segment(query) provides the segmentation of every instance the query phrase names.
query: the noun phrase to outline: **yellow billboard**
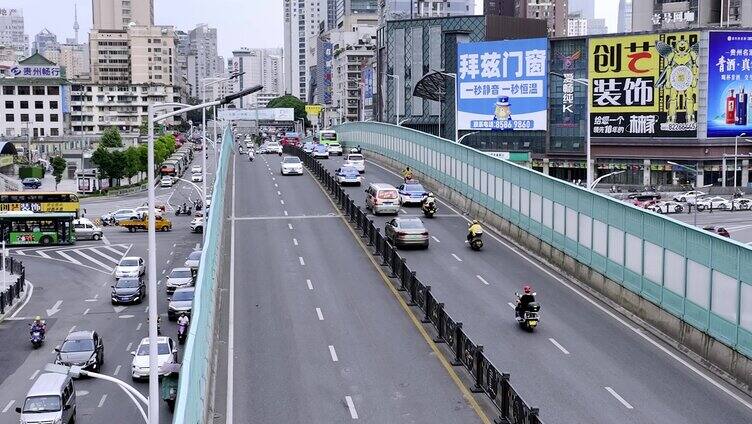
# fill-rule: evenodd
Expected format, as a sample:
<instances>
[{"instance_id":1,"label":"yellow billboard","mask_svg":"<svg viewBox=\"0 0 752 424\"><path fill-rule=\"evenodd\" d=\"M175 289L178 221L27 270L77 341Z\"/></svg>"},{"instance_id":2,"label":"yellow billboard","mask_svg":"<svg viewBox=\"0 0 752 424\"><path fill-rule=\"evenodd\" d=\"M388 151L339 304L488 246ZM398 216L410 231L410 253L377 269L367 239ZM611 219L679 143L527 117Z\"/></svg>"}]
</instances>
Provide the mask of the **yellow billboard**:
<instances>
[{"instance_id":1,"label":"yellow billboard","mask_svg":"<svg viewBox=\"0 0 752 424\"><path fill-rule=\"evenodd\" d=\"M674 32L670 33L612 37L599 37L589 39L589 89L591 137L697 137L697 102L699 32Z\"/></svg>"}]
</instances>

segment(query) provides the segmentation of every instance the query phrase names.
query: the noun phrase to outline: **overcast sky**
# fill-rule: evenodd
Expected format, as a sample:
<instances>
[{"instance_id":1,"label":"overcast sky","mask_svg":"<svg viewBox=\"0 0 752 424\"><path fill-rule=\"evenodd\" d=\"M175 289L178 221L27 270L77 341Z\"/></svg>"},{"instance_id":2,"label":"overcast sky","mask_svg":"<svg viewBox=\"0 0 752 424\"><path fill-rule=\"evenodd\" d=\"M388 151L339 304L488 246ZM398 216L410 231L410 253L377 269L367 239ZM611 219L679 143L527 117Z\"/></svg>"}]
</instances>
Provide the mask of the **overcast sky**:
<instances>
[{"instance_id":1,"label":"overcast sky","mask_svg":"<svg viewBox=\"0 0 752 424\"><path fill-rule=\"evenodd\" d=\"M189 30L199 23L207 23L212 27L218 28L219 46L219 54L227 58L231 56L231 51L240 47L283 47L282 0L155 0L155 23L163 25L173 25L178 29ZM22 8L25 19L25 31L31 38L45 27L57 35L60 41L73 37L73 4L77 4L80 29L79 33L80 41L86 40L92 24L91 0L0 0L0 8ZM613 33L616 29L619 0L601 0L596 3L595 17L605 17L608 28ZM476 13L482 13L482 0L476 0Z\"/></svg>"}]
</instances>

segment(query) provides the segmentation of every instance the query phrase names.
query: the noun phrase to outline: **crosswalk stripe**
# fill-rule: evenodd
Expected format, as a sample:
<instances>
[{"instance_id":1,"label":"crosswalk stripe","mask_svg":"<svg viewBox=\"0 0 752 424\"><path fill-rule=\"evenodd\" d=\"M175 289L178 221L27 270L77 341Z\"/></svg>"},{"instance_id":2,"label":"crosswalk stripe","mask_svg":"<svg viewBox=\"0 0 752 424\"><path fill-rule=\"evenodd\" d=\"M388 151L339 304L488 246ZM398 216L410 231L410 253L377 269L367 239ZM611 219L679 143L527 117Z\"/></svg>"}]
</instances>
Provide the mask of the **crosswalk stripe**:
<instances>
[{"instance_id":1,"label":"crosswalk stripe","mask_svg":"<svg viewBox=\"0 0 752 424\"><path fill-rule=\"evenodd\" d=\"M102 267L106 270L108 271L112 271L114 269L113 268L90 256L83 252L83 250L77 250L76 253L88 260Z\"/></svg>"},{"instance_id":2,"label":"crosswalk stripe","mask_svg":"<svg viewBox=\"0 0 752 424\"><path fill-rule=\"evenodd\" d=\"M41 256L45 258L49 259L52 258L43 251L37 251L37 253Z\"/></svg>"},{"instance_id":3,"label":"crosswalk stripe","mask_svg":"<svg viewBox=\"0 0 752 424\"><path fill-rule=\"evenodd\" d=\"M108 246L104 245L106 246L102 246L103 248L119 255L122 256L126 250L122 251L122 252L114 248L114 246ZM119 247L125 247L127 250L127 247L123 245L116 245Z\"/></svg>"},{"instance_id":4,"label":"crosswalk stripe","mask_svg":"<svg viewBox=\"0 0 752 424\"><path fill-rule=\"evenodd\" d=\"M82 265L81 262L75 259L69 255L62 251L58 251L57 253L64 258L73 263L80 265Z\"/></svg>"},{"instance_id":5,"label":"crosswalk stripe","mask_svg":"<svg viewBox=\"0 0 752 424\"><path fill-rule=\"evenodd\" d=\"M26 255L26 253L22 250L16 250L18 251L14 251L13 253L19 255Z\"/></svg>"},{"instance_id":6,"label":"crosswalk stripe","mask_svg":"<svg viewBox=\"0 0 752 424\"><path fill-rule=\"evenodd\" d=\"M95 253L102 257L106 258L108 260L117 264L118 262L119 264L119 260L120 259L114 258L105 254L98 249L96 248L91 248L88 250L90 250Z\"/></svg>"}]
</instances>

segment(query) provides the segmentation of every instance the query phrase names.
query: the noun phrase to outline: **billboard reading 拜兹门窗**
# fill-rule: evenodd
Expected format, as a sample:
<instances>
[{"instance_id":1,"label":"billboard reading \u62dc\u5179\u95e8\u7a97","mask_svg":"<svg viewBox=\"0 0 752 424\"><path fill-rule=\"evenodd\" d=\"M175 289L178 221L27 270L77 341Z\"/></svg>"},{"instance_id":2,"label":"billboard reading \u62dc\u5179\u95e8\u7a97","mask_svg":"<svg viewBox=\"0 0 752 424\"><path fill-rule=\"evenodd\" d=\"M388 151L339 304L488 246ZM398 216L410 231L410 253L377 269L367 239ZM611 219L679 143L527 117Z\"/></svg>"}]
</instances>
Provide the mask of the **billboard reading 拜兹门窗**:
<instances>
[{"instance_id":1,"label":"billboard reading \u62dc\u5179\u95e8\u7a97","mask_svg":"<svg viewBox=\"0 0 752 424\"><path fill-rule=\"evenodd\" d=\"M752 32L746 31L714 32L709 32L708 75L707 113L707 137L733 137L745 134L752 134L752 121L749 117L749 100L752 89Z\"/></svg>"},{"instance_id":2,"label":"billboard reading \u62dc\u5179\u95e8\u7a97","mask_svg":"<svg viewBox=\"0 0 752 424\"><path fill-rule=\"evenodd\" d=\"M461 130L547 130L548 68L547 46L548 42L546 38L525 39L485 42L463 43L458 44L457 83L457 128Z\"/></svg>"},{"instance_id":3,"label":"billboard reading \u62dc\u5179\u95e8\u7a97","mask_svg":"<svg viewBox=\"0 0 752 424\"><path fill-rule=\"evenodd\" d=\"M675 32L630 36L593 38L589 40L588 54L589 60L590 113L591 137L697 137L697 100L699 32Z\"/></svg>"}]
</instances>

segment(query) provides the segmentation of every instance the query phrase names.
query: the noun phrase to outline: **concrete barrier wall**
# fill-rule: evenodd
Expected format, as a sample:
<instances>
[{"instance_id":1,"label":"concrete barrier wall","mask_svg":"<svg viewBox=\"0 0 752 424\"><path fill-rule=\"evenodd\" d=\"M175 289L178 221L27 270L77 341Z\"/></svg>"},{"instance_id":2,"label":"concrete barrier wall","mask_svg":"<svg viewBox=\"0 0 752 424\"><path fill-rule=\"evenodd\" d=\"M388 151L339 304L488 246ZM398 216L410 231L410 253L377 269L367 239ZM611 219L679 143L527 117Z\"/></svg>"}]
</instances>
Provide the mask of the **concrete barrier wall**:
<instances>
[{"instance_id":1,"label":"concrete barrier wall","mask_svg":"<svg viewBox=\"0 0 752 424\"><path fill-rule=\"evenodd\" d=\"M749 270L752 253L746 246L726 240L671 219L617 201L437 137L393 125L369 122L348 124L337 127L341 139L347 146L360 145L374 158L395 170L410 166L427 186L459 208L497 230L508 239L571 278L583 287L630 315L648 324L659 337L685 351L706 365L710 364L738 386L748 390L752 385L752 340L749 335L752 325L752 276ZM730 299L713 300L712 296L726 296Z\"/></svg>"}]
</instances>

